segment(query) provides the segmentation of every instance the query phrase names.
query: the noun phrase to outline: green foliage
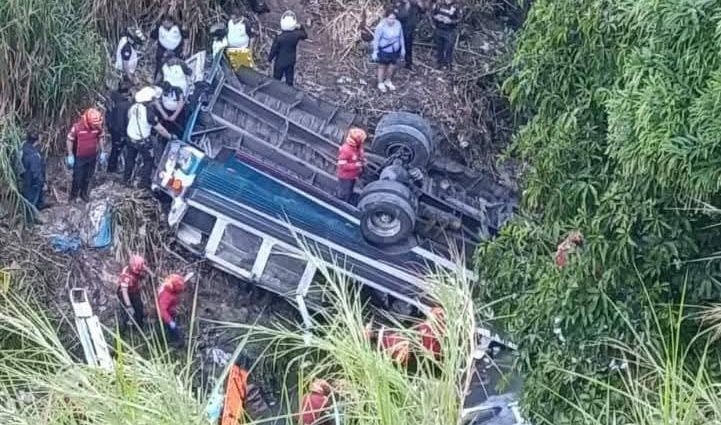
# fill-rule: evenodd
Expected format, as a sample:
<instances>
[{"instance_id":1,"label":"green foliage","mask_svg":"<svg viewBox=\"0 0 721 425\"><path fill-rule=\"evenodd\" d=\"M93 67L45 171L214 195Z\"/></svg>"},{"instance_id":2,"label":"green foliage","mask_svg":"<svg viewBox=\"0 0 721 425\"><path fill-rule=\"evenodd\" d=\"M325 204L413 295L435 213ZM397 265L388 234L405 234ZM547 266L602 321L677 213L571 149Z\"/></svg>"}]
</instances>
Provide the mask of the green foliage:
<instances>
[{"instance_id":1,"label":"green foliage","mask_svg":"<svg viewBox=\"0 0 721 425\"><path fill-rule=\"evenodd\" d=\"M63 119L87 105L83 103L96 87L105 65L104 52L100 38L93 28L89 12L90 0L0 0L0 87L0 196L0 206L4 211L15 216L22 211L22 203L18 193L14 168L10 166L22 138L22 130L32 120L40 124L38 128L48 136L42 139L46 144L67 129Z\"/></svg>"},{"instance_id":2,"label":"green foliage","mask_svg":"<svg viewBox=\"0 0 721 425\"><path fill-rule=\"evenodd\" d=\"M717 263L687 262L721 250L718 228L701 207L702 203L717 204L721 186L720 87L721 5L710 1L587 0L541 0L534 3L520 37L513 63L514 73L504 86L518 112L529 118L515 139L511 152L530 165L524 182L522 214L504 229L498 239L481 247L478 254L479 273L489 283L481 289L484 300L504 299L493 306L496 316L508 318L502 324L520 344L520 366L526 380L524 403L534 419L560 425L583 423L584 417L563 399L580 403L593 417L607 409L606 398L622 413L629 399L564 371L588 375L601 382L614 382L606 369L618 352L600 343L609 337L628 342L630 335L622 317L640 329L642 341L658 339L658 329L642 327L657 309L662 321L669 311L659 306L678 303L686 277L690 283L686 296L692 305L719 296ZM556 246L570 230L581 230L586 243L563 270L552 261ZM650 304L645 301L642 282L646 282Z\"/></svg>"},{"instance_id":3,"label":"green foliage","mask_svg":"<svg viewBox=\"0 0 721 425\"><path fill-rule=\"evenodd\" d=\"M104 53L101 40L93 29L90 11L90 2L86 0L7 0L0 3L0 68L3 72L0 76L0 103L15 111L24 119L36 117L47 123L52 123L66 112L71 112L81 108L81 102L95 87L104 68Z\"/></svg>"}]
</instances>

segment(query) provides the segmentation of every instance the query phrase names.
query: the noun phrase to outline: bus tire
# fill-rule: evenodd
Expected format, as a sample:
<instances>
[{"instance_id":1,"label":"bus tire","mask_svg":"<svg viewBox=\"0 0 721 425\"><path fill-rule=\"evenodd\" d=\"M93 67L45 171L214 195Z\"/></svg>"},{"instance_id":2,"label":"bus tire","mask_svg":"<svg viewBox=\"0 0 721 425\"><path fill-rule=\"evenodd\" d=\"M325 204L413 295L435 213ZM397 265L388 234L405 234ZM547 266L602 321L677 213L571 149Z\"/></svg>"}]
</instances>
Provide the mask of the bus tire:
<instances>
[{"instance_id":1,"label":"bus tire","mask_svg":"<svg viewBox=\"0 0 721 425\"><path fill-rule=\"evenodd\" d=\"M401 154L405 164L411 167L425 168L430 160L434 151L432 128L425 119L415 114L404 112L393 112L383 116L376 128L375 136L371 145L371 150L378 154L389 157L397 153Z\"/></svg>"},{"instance_id":2,"label":"bus tire","mask_svg":"<svg viewBox=\"0 0 721 425\"><path fill-rule=\"evenodd\" d=\"M376 191L362 195L357 207L362 211L361 224L361 231L367 242L380 247L394 245L402 242L413 235L415 226L416 215L409 199L396 193Z\"/></svg>"}]
</instances>

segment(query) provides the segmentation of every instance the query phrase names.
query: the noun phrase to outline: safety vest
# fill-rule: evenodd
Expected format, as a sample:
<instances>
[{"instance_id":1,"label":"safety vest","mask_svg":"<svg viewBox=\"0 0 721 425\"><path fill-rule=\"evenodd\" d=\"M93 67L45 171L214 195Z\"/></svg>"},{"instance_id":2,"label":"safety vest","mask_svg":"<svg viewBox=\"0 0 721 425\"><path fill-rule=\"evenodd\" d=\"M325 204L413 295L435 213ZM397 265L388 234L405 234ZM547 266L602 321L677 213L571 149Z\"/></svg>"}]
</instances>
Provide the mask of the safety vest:
<instances>
[{"instance_id":1,"label":"safety vest","mask_svg":"<svg viewBox=\"0 0 721 425\"><path fill-rule=\"evenodd\" d=\"M98 149L100 130L89 129L82 125L76 124L76 156L79 158L91 158L97 156Z\"/></svg>"},{"instance_id":2,"label":"safety vest","mask_svg":"<svg viewBox=\"0 0 721 425\"><path fill-rule=\"evenodd\" d=\"M179 27L177 25L173 25L169 30L162 26L161 25L158 31L158 40L159 44L167 50L175 50L181 44L182 40L182 34Z\"/></svg>"},{"instance_id":3,"label":"safety vest","mask_svg":"<svg viewBox=\"0 0 721 425\"><path fill-rule=\"evenodd\" d=\"M119 71L123 71L123 61L121 51L129 41L127 37L122 37L119 43L116 51L116 55L115 68ZM138 61L138 57L137 50L131 46L131 56L127 63L128 68L128 72L134 73L137 67Z\"/></svg>"},{"instance_id":4,"label":"safety vest","mask_svg":"<svg viewBox=\"0 0 721 425\"><path fill-rule=\"evenodd\" d=\"M147 108L144 104L136 103L130 107L128 114L129 122L128 120L127 135L132 141L139 142L149 138L152 130L152 126L148 121Z\"/></svg>"},{"instance_id":5,"label":"safety vest","mask_svg":"<svg viewBox=\"0 0 721 425\"><path fill-rule=\"evenodd\" d=\"M167 81L171 85L180 88L182 91L184 96L187 96L189 87L187 78L185 74L181 65L177 64L165 64L162 68L162 73L164 81Z\"/></svg>"},{"instance_id":6,"label":"safety vest","mask_svg":"<svg viewBox=\"0 0 721 425\"><path fill-rule=\"evenodd\" d=\"M247 31L245 22L241 21L234 23L231 19L228 23L228 46L232 48L245 48L249 47L250 41Z\"/></svg>"}]
</instances>

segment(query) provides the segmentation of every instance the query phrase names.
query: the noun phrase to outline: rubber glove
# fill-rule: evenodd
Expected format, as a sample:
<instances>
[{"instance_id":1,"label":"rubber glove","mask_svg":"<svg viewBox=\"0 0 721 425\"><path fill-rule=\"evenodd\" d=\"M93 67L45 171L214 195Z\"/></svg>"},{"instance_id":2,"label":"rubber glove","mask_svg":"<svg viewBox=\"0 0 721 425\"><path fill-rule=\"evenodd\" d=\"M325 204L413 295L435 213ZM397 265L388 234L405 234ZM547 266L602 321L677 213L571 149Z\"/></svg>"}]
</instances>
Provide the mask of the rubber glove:
<instances>
[{"instance_id":1,"label":"rubber glove","mask_svg":"<svg viewBox=\"0 0 721 425\"><path fill-rule=\"evenodd\" d=\"M68 155L65 160L66 164L69 169L71 169L73 168L75 163L75 159L74 155Z\"/></svg>"},{"instance_id":2,"label":"rubber glove","mask_svg":"<svg viewBox=\"0 0 721 425\"><path fill-rule=\"evenodd\" d=\"M172 330L176 330L177 326L176 322L173 320L168 324L170 329Z\"/></svg>"},{"instance_id":3,"label":"rubber glove","mask_svg":"<svg viewBox=\"0 0 721 425\"><path fill-rule=\"evenodd\" d=\"M101 164L102 165L108 164L107 163L108 157L107 153L103 151L104 152L101 152L99 160Z\"/></svg>"}]
</instances>

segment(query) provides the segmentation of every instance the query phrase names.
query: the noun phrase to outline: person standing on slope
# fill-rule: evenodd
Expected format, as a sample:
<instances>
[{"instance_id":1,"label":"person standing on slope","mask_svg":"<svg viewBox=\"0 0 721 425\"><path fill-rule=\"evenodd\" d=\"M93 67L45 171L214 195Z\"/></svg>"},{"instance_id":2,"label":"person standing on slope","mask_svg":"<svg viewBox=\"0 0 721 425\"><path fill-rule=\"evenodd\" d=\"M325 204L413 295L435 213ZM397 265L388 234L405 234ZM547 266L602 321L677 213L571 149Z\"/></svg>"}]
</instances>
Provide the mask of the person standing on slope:
<instances>
[{"instance_id":1,"label":"person standing on slope","mask_svg":"<svg viewBox=\"0 0 721 425\"><path fill-rule=\"evenodd\" d=\"M66 164L73 172L69 201L75 201L79 195L83 201L88 202L91 180L95 170L98 153L100 153L100 163L106 163L107 155L103 147L104 132L103 127L103 114L95 108L88 108L73 125L67 136L66 146L67 150Z\"/></svg>"},{"instance_id":2,"label":"person standing on slope","mask_svg":"<svg viewBox=\"0 0 721 425\"><path fill-rule=\"evenodd\" d=\"M274 62L273 73L273 78L280 80L284 78L287 85L292 86L294 85L295 68L297 55L297 46L300 41L308 38L307 34L302 25L298 23L294 13L290 11L286 11L283 15L280 22L281 29L281 33L276 36L269 53L269 62Z\"/></svg>"}]
</instances>

